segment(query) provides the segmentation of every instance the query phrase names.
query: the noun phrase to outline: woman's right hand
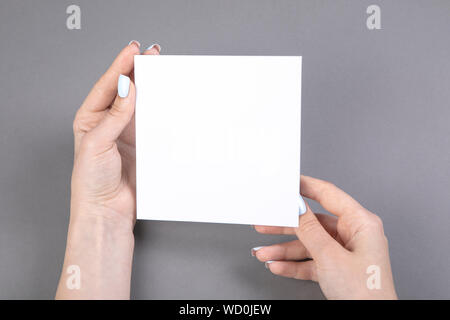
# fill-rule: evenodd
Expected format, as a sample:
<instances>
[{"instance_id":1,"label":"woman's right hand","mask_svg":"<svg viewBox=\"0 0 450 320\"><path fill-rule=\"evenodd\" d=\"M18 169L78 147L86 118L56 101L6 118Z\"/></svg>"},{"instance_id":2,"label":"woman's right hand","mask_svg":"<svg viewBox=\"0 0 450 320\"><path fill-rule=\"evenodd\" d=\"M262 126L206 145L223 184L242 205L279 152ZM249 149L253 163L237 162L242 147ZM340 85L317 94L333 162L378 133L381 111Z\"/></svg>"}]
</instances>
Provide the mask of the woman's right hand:
<instances>
[{"instance_id":1,"label":"woman's right hand","mask_svg":"<svg viewBox=\"0 0 450 320\"><path fill-rule=\"evenodd\" d=\"M326 297L330 299L397 299L394 286L390 263L387 238L385 237L382 222L380 218L363 207L350 196L340 189L328 182L306 176L301 176L301 196L317 201L323 208L336 216L313 213L307 204L306 212L299 217L299 228L254 226L258 232L266 234L290 234L298 236L298 240L269 246L252 248L252 253L274 274L297 279L317 281Z\"/></svg>"}]
</instances>

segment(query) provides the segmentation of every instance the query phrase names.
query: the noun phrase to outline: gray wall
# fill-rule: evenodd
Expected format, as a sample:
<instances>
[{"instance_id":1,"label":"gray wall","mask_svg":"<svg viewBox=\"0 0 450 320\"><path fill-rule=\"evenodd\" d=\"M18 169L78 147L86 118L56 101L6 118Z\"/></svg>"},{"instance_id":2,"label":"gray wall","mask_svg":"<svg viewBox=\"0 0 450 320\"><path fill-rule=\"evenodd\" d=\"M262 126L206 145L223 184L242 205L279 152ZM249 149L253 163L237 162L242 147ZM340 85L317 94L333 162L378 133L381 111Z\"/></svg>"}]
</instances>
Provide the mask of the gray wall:
<instances>
[{"instance_id":1,"label":"gray wall","mask_svg":"<svg viewBox=\"0 0 450 320\"><path fill-rule=\"evenodd\" d=\"M303 55L303 106L302 173L332 181L382 217L389 240L396 287L401 298L450 298L450 124L450 1L297 1L238 0L226 1L143 1L25 1L1 0L0 8L0 298L53 298L63 259L69 210L69 187L72 162L72 121L75 112L93 84L106 68L120 49L134 38L146 45L158 41L164 54ZM144 221L137 223L132 298L275 298L302 299L323 298L317 284L275 277L250 255L250 247L283 241L283 237L259 235L247 226ZM74 2L82 8L82 29L74 32L66 29L66 7ZM373 2L381 6L382 30L369 31L365 24L367 6Z\"/></svg>"}]
</instances>

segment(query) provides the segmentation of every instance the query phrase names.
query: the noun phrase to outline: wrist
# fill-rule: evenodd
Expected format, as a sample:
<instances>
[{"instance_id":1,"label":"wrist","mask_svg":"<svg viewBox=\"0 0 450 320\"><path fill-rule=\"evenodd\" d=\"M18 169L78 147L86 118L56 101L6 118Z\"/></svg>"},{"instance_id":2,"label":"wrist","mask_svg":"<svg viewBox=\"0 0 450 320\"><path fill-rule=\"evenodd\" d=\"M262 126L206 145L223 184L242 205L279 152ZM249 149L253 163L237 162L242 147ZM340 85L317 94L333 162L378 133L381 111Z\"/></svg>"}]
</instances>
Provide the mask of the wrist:
<instances>
[{"instance_id":1,"label":"wrist","mask_svg":"<svg viewBox=\"0 0 450 320\"><path fill-rule=\"evenodd\" d=\"M73 194L72 193L70 220L69 229L72 225L76 227L90 225L97 227L99 232L105 232L120 233L124 235L133 236L133 231L135 223L135 216L134 209L130 206L123 206L124 201L120 199L114 203L114 201L85 199L86 197L80 198Z\"/></svg>"},{"instance_id":2,"label":"wrist","mask_svg":"<svg viewBox=\"0 0 450 320\"><path fill-rule=\"evenodd\" d=\"M132 244L134 244L133 225L131 222L111 219L101 215L82 214L71 216L68 229L67 245L92 245L97 250L101 251L109 247L115 247L116 249L127 248Z\"/></svg>"},{"instance_id":3,"label":"wrist","mask_svg":"<svg viewBox=\"0 0 450 320\"><path fill-rule=\"evenodd\" d=\"M64 265L57 296L61 298L76 298L89 299L93 298L108 299L124 299L129 298L129 293L131 277L133 252L134 248L133 221L111 218L111 212L90 211L72 211L69 226ZM66 284L70 276L68 272L70 266L76 266L81 272L81 284L78 290L68 290Z\"/></svg>"},{"instance_id":4,"label":"wrist","mask_svg":"<svg viewBox=\"0 0 450 320\"><path fill-rule=\"evenodd\" d=\"M81 257L85 262L89 264L87 252L93 258L92 262L97 261L102 261L115 263L119 262L126 265L129 260L130 267L134 248L134 237L133 232L134 222L128 219L124 219L114 216L115 212L106 212L106 208L81 212L76 212L72 211L69 224L66 253L70 253L74 256ZM97 264L98 267L103 264Z\"/></svg>"}]
</instances>

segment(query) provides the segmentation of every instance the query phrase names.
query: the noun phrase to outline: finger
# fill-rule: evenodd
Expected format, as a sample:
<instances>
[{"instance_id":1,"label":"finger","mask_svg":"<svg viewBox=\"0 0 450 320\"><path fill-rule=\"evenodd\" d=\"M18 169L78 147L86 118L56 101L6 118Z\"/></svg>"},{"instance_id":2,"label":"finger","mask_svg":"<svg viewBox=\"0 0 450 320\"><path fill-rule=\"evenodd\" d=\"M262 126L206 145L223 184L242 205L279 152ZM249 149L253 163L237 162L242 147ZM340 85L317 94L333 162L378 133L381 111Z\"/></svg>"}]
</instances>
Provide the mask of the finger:
<instances>
[{"instance_id":1,"label":"finger","mask_svg":"<svg viewBox=\"0 0 450 320\"><path fill-rule=\"evenodd\" d=\"M128 76L130 75L134 67L134 56L140 54L140 44L136 41L131 41L119 54L109 68L97 82L80 108L80 112L96 112L104 110L109 107L115 98L117 93L117 87L118 79L121 74Z\"/></svg>"},{"instance_id":2,"label":"finger","mask_svg":"<svg viewBox=\"0 0 450 320\"><path fill-rule=\"evenodd\" d=\"M326 181L302 175L300 181L301 187L300 185L301 194L306 197L316 201L322 205L322 207L331 213L339 217L348 214L358 215L362 214L365 210L360 204L349 195L331 183Z\"/></svg>"},{"instance_id":3,"label":"finger","mask_svg":"<svg viewBox=\"0 0 450 320\"><path fill-rule=\"evenodd\" d=\"M297 279L302 280L307 280L318 281L317 276L317 270L315 261L310 260L308 261L299 262L281 261L268 261L265 263L266 267L274 274L285 277Z\"/></svg>"},{"instance_id":4,"label":"finger","mask_svg":"<svg viewBox=\"0 0 450 320\"><path fill-rule=\"evenodd\" d=\"M258 225L254 226L254 228L257 232L265 234L269 234L288 235L294 235L295 233L295 231L293 227L285 227L265 226L261 226Z\"/></svg>"},{"instance_id":5,"label":"finger","mask_svg":"<svg viewBox=\"0 0 450 320\"><path fill-rule=\"evenodd\" d=\"M142 55L159 55L159 54L161 50L161 46L158 44L153 44L150 46L142 52ZM134 70L133 70L130 75L130 79L131 78L133 82L134 80Z\"/></svg>"},{"instance_id":6,"label":"finger","mask_svg":"<svg viewBox=\"0 0 450 320\"><path fill-rule=\"evenodd\" d=\"M74 119L73 127L75 142L74 146L76 155L81 142L82 136L97 126L104 117L107 108L109 108L117 93L117 82L120 74L128 75L131 74L134 66L134 55L139 54L140 46L139 42L135 41L131 41L119 54L104 75L98 80L78 111Z\"/></svg>"},{"instance_id":7,"label":"finger","mask_svg":"<svg viewBox=\"0 0 450 320\"><path fill-rule=\"evenodd\" d=\"M86 135L91 139L92 139L91 144L97 148L101 146L105 147L115 142L116 140L131 120L134 113L135 105L135 87L130 78L124 75L120 75L118 82L118 94L115 100L103 119L98 126ZM103 148L99 148L100 151Z\"/></svg>"},{"instance_id":8,"label":"finger","mask_svg":"<svg viewBox=\"0 0 450 320\"><path fill-rule=\"evenodd\" d=\"M316 217L320 223L331 236L332 238L336 239L336 238L338 234L337 229L337 225L338 219L334 216L327 214L318 213L314 213ZM302 216L298 217L301 218L301 217Z\"/></svg>"},{"instance_id":9,"label":"finger","mask_svg":"<svg viewBox=\"0 0 450 320\"><path fill-rule=\"evenodd\" d=\"M258 225L254 227L257 232L265 234L289 235L295 235L296 233L294 227L286 227L264 226L258 226ZM319 221L324 227L327 231L329 233L335 238L337 233L337 218L333 216L327 214L315 213L315 214Z\"/></svg>"},{"instance_id":10,"label":"finger","mask_svg":"<svg viewBox=\"0 0 450 320\"><path fill-rule=\"evenodd\" d=\"M160 45L155 43L148 47L143 53L143 55L159 55L161 51L161 47Z\"/></svg>"},{"instance_id":11,"label":"finger","mask_svg":"<svg viewBox=\"0 0 450 320\"><path fill-rule=\"evenodd\" d=\"M252 255L262 262L266 261L279 260L294 261L303 260L311 257L309 253L303 244L298 240L272 245L271 246L257 247L252 249Z\"/></svg>"},{"instance_id":12,"label":"finger","mask_svg":"<svg viewBox=\"0 0 450 320\"><path fill-rule=\"evenodd\" d=\"M159 55L159 54L161 50L161 46L158 44L153 44L150 46L142 52L142 55ZM135 131L133 126L130 126L126 128L122 134L125 140L134 141L135 139ZM134 68L133 70L130 74L130 78L134 83ZM134 119L135 115L133 115L131 122L132 122L136 121Z\"/></svg>"},{"instance_id":13,"label":"finger","mask_svg":"<svg viewBox=\"0 0 450 320\"><path fill-rule=\"evenodd\" d=\"M296 231L296 235L303 244L314 259L318 259L331 253L339 252L344 248L328 233L319 221L315 214L310 209L309 205L305 202L307 212L300 216L299 227L295 229Z\"/></svg>"}]
</instances>

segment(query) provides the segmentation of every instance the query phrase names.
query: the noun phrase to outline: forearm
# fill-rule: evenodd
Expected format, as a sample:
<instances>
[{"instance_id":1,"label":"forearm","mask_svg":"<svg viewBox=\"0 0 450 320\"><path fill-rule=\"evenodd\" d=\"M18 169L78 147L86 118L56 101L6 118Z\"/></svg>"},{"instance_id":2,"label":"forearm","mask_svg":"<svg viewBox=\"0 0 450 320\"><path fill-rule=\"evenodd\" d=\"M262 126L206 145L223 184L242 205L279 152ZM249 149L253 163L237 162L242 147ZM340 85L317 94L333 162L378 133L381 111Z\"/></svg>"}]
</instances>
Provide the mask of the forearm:
<instances>
[{"instance_id":1,"label":"forearm","mask_svg":"<svg viewBox=\"0 0 450 320\"><path fill-rule=\"evenodd\" d=\"M81 215L73 214L69 226L64 264L55 299L129 299L133 252L134 246L133 227L132 222L127 223L106 218L102 215ZM79 270L79 280L76 274ZM80 280L78 288L76 283Z\"/></svg>"}]
</instances>

